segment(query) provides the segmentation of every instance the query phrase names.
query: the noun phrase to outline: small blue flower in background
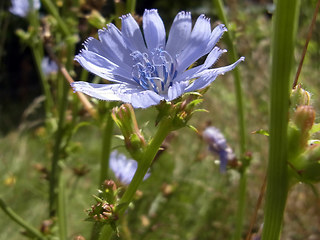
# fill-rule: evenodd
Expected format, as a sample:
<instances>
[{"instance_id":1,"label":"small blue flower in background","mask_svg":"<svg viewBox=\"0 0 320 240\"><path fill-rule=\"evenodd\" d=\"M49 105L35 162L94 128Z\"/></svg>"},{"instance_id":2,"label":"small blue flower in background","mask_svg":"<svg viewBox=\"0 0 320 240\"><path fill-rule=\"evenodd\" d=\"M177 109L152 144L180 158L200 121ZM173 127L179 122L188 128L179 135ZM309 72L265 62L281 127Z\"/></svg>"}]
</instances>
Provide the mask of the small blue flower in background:
<instances>
[{"instance_id":1,"label":"small blue flower in background","mask_svg":"<svg viewBox=\"0 0 320 240\"><path fill-rule=\"evenodd\" d=\"M146 108L150 106L159 104L161 100L172 101L184 93L198 90L208 86L218 75L223 74L235 68L238 63L244 60L243 56L236 62L228 66L213 69L209 69L226 50L222 50L214 46L227 29L222 23L212 30L209 18L200 14L192 30L191 14L187 12L179 12L172 23L167 42L165 27L156 9L144 11L143 20L143 36L138 24L130 14L122 16L122 27L121 31L112 24L107 25L107 29L98 30L99 40L90 37L84 44L84 48L75 58L85 69L97 75L114 83L110 84L95 84L79 81L72 84L74 91L82 92L92 97L103 100L120 101L131 104L136 108ZM202 65L189 69L190 65L206 54L209 54Z\"/></svg>"},{"instance_id":2,"label":"small blue flower in background","mask_svg":"<svg viewBox=\"0 0 320 240\"><path fill-rule=\"evenodd\" d=\"M40 9L40 0L31 0L32 5L31 7L29 3L30 0L11 0L12 5L9 10L11 13L20 17L26 17L32 9L36 10Z\"/></svg>"},{"instance_id":3,"label":"small blue flower in background","mask_svg":"<svg viewBox=\"0 0 320 240\"><path fill-rule=\"evenodd\" d=\"M56 63L57 62L52 61L49 57L45 57L42 59L41 66L42 70L45 75L48 75L52 73L56 73L58 69L58 67Z\"/></svg>"},{"instance_id":4,"label":"small blue flower in background","mask_svg":"<svg viewBox=\"0 0 320 240\"><path fill-rule=\"evenodd\" d=\"M202 134L204 140L208 143L209 147L209 149L211 152L219 155L220 163L220 170L221 172L225 172L229 160L234 160L235 156L232 150L227 144L227 142L224 136L220 131L220 130L214 127L210 126L205 129Z\"/></svg>"},{"instance_id":5,"label":"small blue flower in background","mask_svg":"<svg viewBox=\"0 0 320 240\"><path fill-rule=\"evenodd\" d=\"M135 160L131 159L129 159L123 154L119 153L115 150L111 152L110 156L109 165L111 169L114 173L118 180L124 184L129 185L137 169L138 165L138 164ZM144 180L148 178L150 175L150 173L147 173L144 178Z\"/></svg>"}]
</instances>

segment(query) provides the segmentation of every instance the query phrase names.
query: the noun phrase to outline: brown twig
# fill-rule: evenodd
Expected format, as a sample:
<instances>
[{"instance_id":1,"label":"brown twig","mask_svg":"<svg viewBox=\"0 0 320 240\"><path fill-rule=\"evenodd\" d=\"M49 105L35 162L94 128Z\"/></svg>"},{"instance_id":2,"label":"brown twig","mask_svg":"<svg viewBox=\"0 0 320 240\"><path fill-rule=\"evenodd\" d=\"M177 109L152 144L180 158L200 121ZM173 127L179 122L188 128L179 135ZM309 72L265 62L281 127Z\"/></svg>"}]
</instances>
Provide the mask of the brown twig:
<instances>
[{"instance_id":1,"label":"brown twig","mask_svg":"<svg viewBox=\"0 0 320 240\"><path fill-rule=\"evenodd\" d=\"M294 89L296 86L298 82L298 80L302 67L307 50L310 39L311 39L313 28L316 22L316 18L319 11L320 5L320 0L318 0L314 13L311 24L310 25L308 33L304 47L301 58L298 68L295 78L292 88Z\"/></svg>"},{"instance_id":2,"label":"brown twig","mask_svg":"<svg viewBox=\"0 0 320 240\"><path fill-rule=\"evenodd\" d=\"M71 84L75 81L73 79L70 75L67 70L62 63L61 63L52 50L49 43L48 43L46 44L45 45L46 51L47 51L51 59L55 61L60 71L68 82ZM94 117L96 114L96 112L94 108L87 98L84 94L80 92L76 92L76 93L78 96L84 107L90 115Z\"/></svg>"},{"instance_id":3,"label":"brown twig","mask_svg":"<svg viewBox=\"0 0 320 240\"><path fill-rule=\"evenodd\" d=\"M263 185L261 187L260 192L255 209L254 213L251 220L250 225L247 236L246 235L246 240L251 240L252 230L257 218L257 214L262 202L264 195L266 187L266 176L265 176L263 181Z\"/></svg>"}]
</instances>

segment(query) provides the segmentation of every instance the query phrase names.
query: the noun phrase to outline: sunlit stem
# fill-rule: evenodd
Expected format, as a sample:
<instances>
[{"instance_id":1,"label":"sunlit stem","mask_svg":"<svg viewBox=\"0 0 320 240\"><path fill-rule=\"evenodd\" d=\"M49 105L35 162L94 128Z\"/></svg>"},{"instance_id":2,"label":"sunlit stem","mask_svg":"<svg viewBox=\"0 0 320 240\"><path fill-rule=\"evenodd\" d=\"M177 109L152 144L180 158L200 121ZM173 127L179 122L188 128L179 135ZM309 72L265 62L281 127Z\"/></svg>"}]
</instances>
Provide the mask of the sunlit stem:
<instances>
[{"instance_id":1,"label":"sunlit stem","mask_svg":"<svg viewBox=\"0 0 320 240\"><path fill-rule=\"evenodd\" d=\"M270 134L269 139L269 159L267 173L267 183L265 209L264 224L262 238L264 240L276 240L280 239L283 217L288 191L287 160L288 162L288 145L287 130L288 124L289 92L292 75L294 55L294 47L299 11L299 0L278 0L276 3L276 9L273 21L272 52L271 81L271 94L269 130Z\"/></svg>"},{"instance_id":2,"label":"sunlit stem","mask_svg":"<svg viewBox=\"0 0 320 240\"><path fill-rule=\"evenodd\" d=\"M39 78L40 78L43 92L45 96L45 108L46 118L48 119L52 110L53 104L53 98L51 93L49 84L43 72L41 65L44 54L43 53L43 42L39 39L40 34L39 32L40 30L39 15L38 11L34 10L30 12L29 17L30 25L33 29L33 35L29 44L30 44L38 74ZM38 39L34 41L33 42L34 38Z\"/></svg>"},{"instance_id":3,"label":"sunlit stem","mask_svg":"<svg viewBox=\"0 0 320 240\"><path fill-rule=\"evenodd\" d=\"M109 160L111 149L111 143L112 135L114 124L114 122L111 116L109 109L108 108L106 124L105 123L103 131L102 148L100 163L100 172L99 187L100 187L102 183L106 180L108 176L109 164Z\"/></svg>"},{"instance_id":4,"label":"sunlit stem","mask_svg":"<svg viewBox=\"0 0 320 240\"><path fill-rule=\"evenodd\" d=\"M171 118L167 118L162 120L159 124L158 129L155 135L148 145L144 153L143 158L139 162L138 168L133 178L126 191L121 199L119 204L123 204L125 206L118 212L118 216L121 217L125 211L132 200L135 194L145 175L150 167L152 162L158 151L162 143L166 137L172 129L172 122ZM108 225L103 228L99 240L106 240L110 239L113 233L112 228Z\"/></svg>"},{"instance_id":5,"label":"sunlit stem","mask_svg":"<svg viewBox=\"0 0 320 240\"><path fill-rule=\"evenodd\" d=\"M239 68L235 68L233 71L236 96L237 109L238 115L238 125L240 140L239 142L240 152L242 159L245 159L244 156L246 149L246 127L245 123L243 97L243 92L241 84L241 78ZM242 230L243 226L246 197L246 187L247 183L246 178L246 173L247 163L242 162L244 163L244 167L240 173L240 182L238 196L239 201L238 202L237 214L235 219L236 221L236 226L233 237L234 240L238 240L241 239ZM231 62L234 62L238 60L238 56L235 49L232 39L232 34L228 30L225 34L224 40L227 45L229 54L228 55ZM217 12L219 19L228 27L228 22L226 16L223 5L222 0L213 0L213 3Z\"/></svg>"},{"instance_id":6,"label":"sunlit stem","mask_svg":"<svg viewBox=\"0 0 320 240\"><path fill-rule=\"evenodd\" d=\"M126 1L126 8L127 12L133 14L135 13L136 1L137 0L130 0Z\"/></svg>"}]
</instances>

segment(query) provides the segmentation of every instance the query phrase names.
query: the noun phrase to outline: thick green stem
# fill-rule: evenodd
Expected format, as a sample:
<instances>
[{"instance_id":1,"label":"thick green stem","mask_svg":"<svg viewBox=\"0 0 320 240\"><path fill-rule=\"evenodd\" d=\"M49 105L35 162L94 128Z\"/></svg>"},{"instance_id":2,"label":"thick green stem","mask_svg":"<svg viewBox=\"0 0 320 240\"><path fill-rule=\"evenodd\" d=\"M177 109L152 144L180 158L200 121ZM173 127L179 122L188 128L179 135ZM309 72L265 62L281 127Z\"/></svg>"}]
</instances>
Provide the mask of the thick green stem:
<instances>
[{"instance_id":1,"label":"thick green stem","mask_svg":"<svg viewBox=\"0 0 320 240\"><path fill-rule=\"evenodd\" d=\"M137 0L128 0L126 3L126 8L127 12L133 14L135 13L136 1Z\"/></svg>"},{"instance_id":2,"label":"thick green stem","mask_svg":"<svg viewBox=\"0 0 320 240\"><path fill-rule=\"evenodd\" d=\"M109 162L109 158L111 150L111 143L112 135L114 124L114 122L111 116L111 114L108 109L106 125L104 127L102 145L102 149L100 163L100 172L99 187L100 187L102 183L106 180L108 176Z\"/></svg>"},{"instance_id":3,"label":"thick green stem","mask_svg":"<svg viewBox=\"0 0 320 240\"><path fill-rule=\"evenodd\" d=\"M288 119L289 97L290 82L292 77L295 38L298 19L299 0L278 0L273 24L272 53L271 82L270 126L269 129L270 134L269 139L269 160L268 164L266 197L264 223L262 238L264 240L275 240L280 239L283 217L288 191L287 161L288 159L288 142L287 135Z\"/></svg>"},{"instance_id":4,"label":"thick green stem","mask_svg":"<svg viewBox=\"0 0 320 240\"><path fill-rule=\"evenodd\" d=\"M8 216L19 225L25 229L28 233L36 239L44 240L46 239L42 234L42 233L37 230L37 229L30 225L23 219L17 214L9 207L6 205L4 201L0 198L0 207L7 215Z\"/></svg>"},{"instance_id":5,"label":"thick green stem","mask_svg":"<svg viewBox=\"0 0 320 240\"><path fill-rule=\"evenodd\" d=\"M245 123L243 97L243 92L241 84L241 78L239 69L235 68L233 71L236 96L237 109L238 113L238 126L240 139L239 144L241 157L245 160L244 156L246 149L246 127ZM245 208L246 204L246 190L247 180L246 174L247 162L243 162L244 164L244 168L240 174L240 183L238 197L238 206L236 218L236 227L233 235L233 239L237 240L241 239L242 230L243 226ZM228 55L231 62L234 62L238 60L238 56L233 43L231 33L227 32L224 38L226 44L227 44L229 55ZM228 24L227 18L224 9L223 5L222 0L213 0L213 3L216 8L217 14L221 21L226 25Z\"/></svg>"},{"instance_id":6,"label":"thick green stem","mask_svg":"<svg viewBox=\"0 0 320 240\"><path fill-rule=\"evenodd\" d=\"M123 196L120 201L119 205L124 205L118 212L118 216L121 217L125 211L132 200L137 190L149 168L162 143L166 137L172 129L172 119L163 119L160 123L157 131L155 135L151 141L148 145L142 158L139 162L138 168L132 180ZM112 229L109 225L104 227L102 231L99 240L109 240L113 233Z\"/></svg>"}]
</instances>

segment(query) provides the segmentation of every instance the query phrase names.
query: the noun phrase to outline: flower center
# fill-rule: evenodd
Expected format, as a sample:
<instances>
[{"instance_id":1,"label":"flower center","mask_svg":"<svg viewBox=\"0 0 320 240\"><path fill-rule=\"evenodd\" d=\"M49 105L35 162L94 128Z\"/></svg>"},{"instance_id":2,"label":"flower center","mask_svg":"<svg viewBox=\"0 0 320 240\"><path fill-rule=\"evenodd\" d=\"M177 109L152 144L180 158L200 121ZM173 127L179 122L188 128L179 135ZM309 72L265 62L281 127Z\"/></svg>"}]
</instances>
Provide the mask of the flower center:
<instances>
[{"instance_id":1,"label":"flower center","mask_svg":"<svg viewBox=\"0 0 320 240\"><path fill-rule=\"evenodd\" d=\"M166 93L168 89L172 84L172 80L176 77L177 73L175 69L176 64L175 60L171 57L169 53L159 48L157 48L148 55L148 53L141 53L140 51L136 51L131 54L134 64L132 70L132 77L140 86L146 90L152 90L158 94Z\"/></svg>"}]
</instances>

